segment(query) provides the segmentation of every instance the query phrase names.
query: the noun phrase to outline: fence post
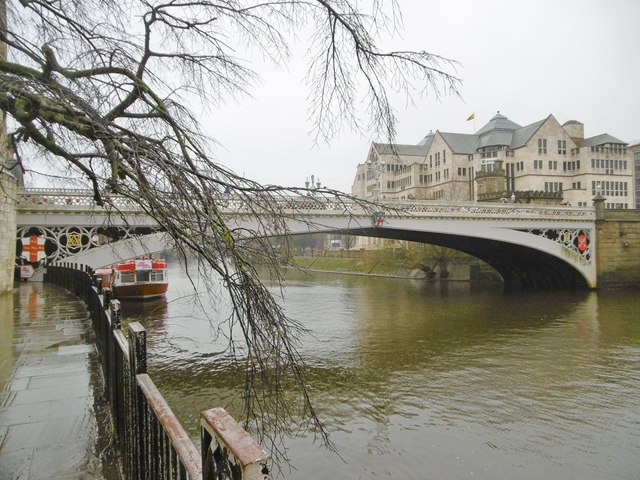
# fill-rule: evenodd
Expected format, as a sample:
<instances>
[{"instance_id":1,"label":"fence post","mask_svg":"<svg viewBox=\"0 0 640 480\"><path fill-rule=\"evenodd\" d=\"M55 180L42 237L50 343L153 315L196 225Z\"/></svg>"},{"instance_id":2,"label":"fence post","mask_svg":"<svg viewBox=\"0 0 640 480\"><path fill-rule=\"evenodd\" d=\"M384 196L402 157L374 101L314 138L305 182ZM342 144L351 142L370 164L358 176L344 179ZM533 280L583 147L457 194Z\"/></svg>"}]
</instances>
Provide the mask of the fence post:
<instances>
[{"instance_id":1,"label":"fence post","mask_svg":"<svg viewBox=\"0 0 640 480\"><path fill-rule=\"evenodd\" d=\"M114 330L121 329L121 306L119 300L110 300L108 304L110 322L105 322L102 329L103 337L103 371L107 385L108 396L114 421L117 424L119 412L118 411L118 400L117 395L120 379L118 378L117 365L117 342L114 336Z\"/></svg>"},{"instance_id":2,"label":"fence post","mask_svg":"<svg viewBox=\"0 0 640 480\"><path fill-rule=\"evenodd\" d=\"M111 288L103 288L103 304L105 308L110 304L108 303L112 300L113 296Z\"/></svg>"},{"instance_id":3,"label":"fence post","mask_svg":"<svg viewBox=\"0 0 640 480\"><path fill-rule=\"evenodd\" d=\"M111 326L112 330L118 328L116 329L121 329L121 305L119 300L110 300L109 306L110 310L112 324Z\"/></svg>"},{"instance_id":4,"label":"fence post","mask_svg":"<svg viewBox=\"0 0 640 480\"><path fill-rule=\"evenodd\" d=\"M201 441L202 463L202 480L271 480L272 463L270 455L222 408L214 408L201 412Z\"/></svg>"},{"instance_id":5,"label":"fence post","mask_svg":"<svg viewBox=\"0 0 640 480\"><path fill-rule=\"evenodd\" d=\"M142 325L138 322L133 322L129 324L129 350L130 372L131 376L130 380L131 390L129 397L133 404L130 408L132 414L131 423L131 431L133 452L130 453L133 457L131 464L134 465L134 478L145 478L147 470L147 455L146 448L150 433L149 423L146 420L146 408L142 392L137 384L136 375L147 373L146 342L146 331Z\"/></svg>"}]
</instances>

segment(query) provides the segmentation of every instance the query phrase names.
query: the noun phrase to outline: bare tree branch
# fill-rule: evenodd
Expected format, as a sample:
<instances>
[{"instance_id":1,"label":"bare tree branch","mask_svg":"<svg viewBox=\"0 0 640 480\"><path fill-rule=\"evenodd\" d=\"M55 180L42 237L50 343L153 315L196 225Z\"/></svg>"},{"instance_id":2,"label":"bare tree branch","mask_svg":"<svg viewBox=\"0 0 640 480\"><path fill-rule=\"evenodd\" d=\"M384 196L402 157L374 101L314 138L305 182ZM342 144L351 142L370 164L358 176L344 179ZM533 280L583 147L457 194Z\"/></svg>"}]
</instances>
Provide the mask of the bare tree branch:
<instances>
[{"instance_id":1,"label":"bare tree branch","mask_svg":"<svg viewBox=\"0 0 640 480\"><path fill-rule=\"evenodd\" d=\"M0 40L9 47L9 57L0 61L0 106L11 120L10 136L16 149L33 148L62 160L92 187L96 203L117 211L110 198L113 193L129 197L170 234L179 253L195 252L204 272L220 277L234 306L228 322L230 335L229 349L245 374L245 417L261 432L273 439L273 449L282 454L276 436L287 431L289 419L302 415L325 444L330 444L328 434L314 409L304 377L303 362L297 348L305 327L288 317L258 276L253 264L255 258L277 270L280 261L273 254L269 237L287 235L286 214L275 200L312 191L320 198L348 199L347 195L331 190L260 185L215 162L213 141L201 131L198 120L187 107L194 97L203 105L214 106L249 94L259 78L242 57L243 52L256 52L280 67L290 58L290 40L310 32L309 100L315 138L329 140L342 128L371 129L393 140L397 122L388 93L458 93L459 79L449 70L455 70L456 62L422 51L380 51L376 40L383 31L394 34L402 27L397 3L392 0L388 17L382 0L371 0L370 14L362 13L354 0L57 0L0 0L7 6L8 24L0 29ZM232 192L258 220L256 229L239 231L223 211L227 192ZM283 389L292 383L297 386L297 403L292 404ZM362 121L359 105L363 99L368 106L368 120Z\"/></svg>"}]
</instances>

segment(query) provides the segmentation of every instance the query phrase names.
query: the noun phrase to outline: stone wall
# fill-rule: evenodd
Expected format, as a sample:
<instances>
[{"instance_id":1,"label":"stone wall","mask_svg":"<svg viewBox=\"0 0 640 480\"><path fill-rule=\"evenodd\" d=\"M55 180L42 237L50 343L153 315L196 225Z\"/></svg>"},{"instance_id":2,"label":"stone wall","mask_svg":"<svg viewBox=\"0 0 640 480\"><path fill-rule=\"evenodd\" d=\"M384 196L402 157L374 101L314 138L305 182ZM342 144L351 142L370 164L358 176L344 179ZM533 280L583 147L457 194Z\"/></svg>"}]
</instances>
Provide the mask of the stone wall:
<instances>
[{"instance_id":1,"label":"stone wall","mask_svg":"<svg viewBox=\"0 0 640 480\"><path fill-rule=\"evenodd\" d=\"M16 250L16 180L5 172L0 172L0 294L7 292L12 291Z\"/></svg>"},{"instance_id":2,"label":"stone wall","mask_svg":"<svg viewBox=\"0 0 640 480\"><path fill-rule=\"evenodd\" d=\"M15 179L6 172L7 161L11 156L11 150L7 141L6 126L6 120L4 111L0 110L0 294L13 290L13 280L16 249L16 190L17 184ZM0 29L6 30L6 2L0 0ZM4 42L0 42L0 58L5 59L7 46Z\"/></svg>"},{"instance_id":3,"label":"stone wall","mask_svg":"<svg viewBox=\"0 0 640 480\"><path fill-rule=\"evenodd\" d=\"M604 210L604 218L597 221L597 254L598 288L640 288L640 210Z\"/></svg>"}]
</instances>

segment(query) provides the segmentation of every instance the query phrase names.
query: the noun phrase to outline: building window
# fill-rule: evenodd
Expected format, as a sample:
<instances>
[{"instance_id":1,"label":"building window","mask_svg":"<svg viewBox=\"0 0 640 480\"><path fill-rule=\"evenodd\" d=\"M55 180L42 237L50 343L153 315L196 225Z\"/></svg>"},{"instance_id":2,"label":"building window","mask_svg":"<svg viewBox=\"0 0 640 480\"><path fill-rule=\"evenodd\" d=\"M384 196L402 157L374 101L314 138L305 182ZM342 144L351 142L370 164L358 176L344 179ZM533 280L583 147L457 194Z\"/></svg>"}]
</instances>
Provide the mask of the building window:
<instances>
[{"instance_id":1,"label":"building window","mask_svg":"<svg viewBox=\"0 0 640 480\"><path fill-rule=\"evenodd\" d=\"M481 158L497 158L498 156L498 149L500 149L496 146L490 146L492 147L487 147L483 148L481 154Z\"/></svg>"},{"instance_id":2,"label":"building window","mask_svg":"<svg viewBox=\"0 0 640 480\"><path fill-rule=\"evenodd\" d=\"M563 190L562 183L560 182L545 182L544 192L560 192Z\"/></svg>"},{"instance_id":3,"label":"building window","mask_svg":"<svg viewBox=\"0 0 640 480\"><path fill-rule=\"evenodd\" d=\"M495 168L495 162L494 160L490 160L484 159L485 160L481 160L481 171L483 171L489 173L494 172Z\"/></svg>"},{"instance_id":4,"label":"building window","mask_svg":"<svg viewBox=\"0 0 640 480\"><path fill-rule=\"evenodd\" d=\"M538 170L543 168L543 161L541 160L534 160L534 169Z\"/></svg>"},{"instance_id":5,"label":"building window","mask_svg":"<svg viewBox=\"0 0 640 480\"><path fill-rule=\"evenodd\" d=\"M549 170L557 170L557 161L548 161L548 166Z\"/></svg>"},{"instance_id":6,"label":"building window","mask_svg":"<svg viewBox=\"0 0 640 480\"><path fill-rule=\"evenodd\" d=\"M538 154L546 154L547 152L547 140L545 139L540 138L539 140L538 138Z\"/></svg>"},{"instance_id":7,"label":"building window","mask_svg":"<svg viewBox=\"0 0 640 480\"><path fill-rule=\"evenodd\" d=\"M559 140L557 141L558 145L558 154L565 155L566 153L566 140Z\"/></svg>"}]
</instances>

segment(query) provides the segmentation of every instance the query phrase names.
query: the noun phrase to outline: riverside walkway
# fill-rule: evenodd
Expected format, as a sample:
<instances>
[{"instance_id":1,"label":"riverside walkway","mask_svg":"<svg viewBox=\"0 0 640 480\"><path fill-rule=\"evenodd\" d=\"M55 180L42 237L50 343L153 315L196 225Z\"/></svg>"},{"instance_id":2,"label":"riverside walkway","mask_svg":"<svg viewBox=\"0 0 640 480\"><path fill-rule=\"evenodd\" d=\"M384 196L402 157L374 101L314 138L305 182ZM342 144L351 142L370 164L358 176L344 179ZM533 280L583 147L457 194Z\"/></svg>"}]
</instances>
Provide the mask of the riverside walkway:
<instances>
[{"instance_id":1,"label":"riverside walkway","mask_svg":"<svg viewBox=\"0 0 640 480\"><path fill-rule=\"evenodd\" d=\"M109 438L108 407L102 397L103 385L89 315L84 303L64 289L43 283L17 283L14 293L0 297L0 480L11 479L31 480L40 479L119 479Z\"/></svg>"}]
</instances>

